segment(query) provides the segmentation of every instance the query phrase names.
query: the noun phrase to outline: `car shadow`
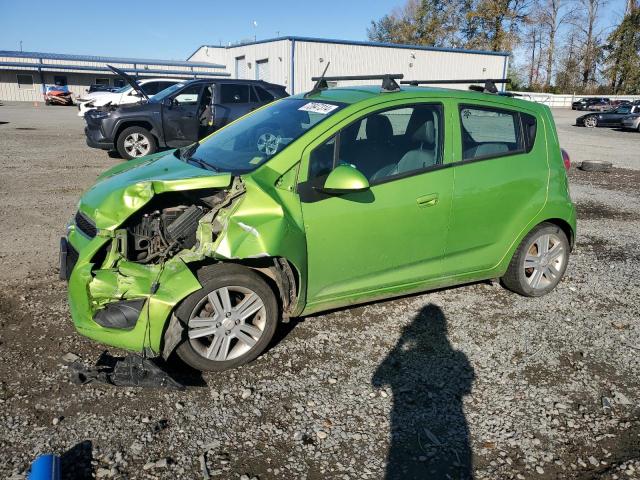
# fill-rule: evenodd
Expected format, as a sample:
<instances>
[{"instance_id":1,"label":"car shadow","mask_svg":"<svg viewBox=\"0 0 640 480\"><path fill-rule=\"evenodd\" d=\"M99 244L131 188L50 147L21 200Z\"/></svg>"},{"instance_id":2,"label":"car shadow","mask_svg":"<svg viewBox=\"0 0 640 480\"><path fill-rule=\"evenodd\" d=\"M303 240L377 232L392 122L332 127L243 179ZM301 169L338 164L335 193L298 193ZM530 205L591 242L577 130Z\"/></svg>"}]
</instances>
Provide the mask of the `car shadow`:
<instances>
[{"instance_id":1,"label":"car shadow","mask_svg":"<svg viewBox=\"0 0 640 480\"><path fill-rule=\"evenodd\" d=\"M386 479L473 479L472 451L470 437L463 407L463 397L469 394L475 377L473 368L464 353L452 347L448 339L446 318L440 307L430 304L423 308L404 329L398 342L378 367L372 378L372 383L375 387L389 389L394 397L390 421L390 442L386 467Z\"/></svg>"}]
</instances>

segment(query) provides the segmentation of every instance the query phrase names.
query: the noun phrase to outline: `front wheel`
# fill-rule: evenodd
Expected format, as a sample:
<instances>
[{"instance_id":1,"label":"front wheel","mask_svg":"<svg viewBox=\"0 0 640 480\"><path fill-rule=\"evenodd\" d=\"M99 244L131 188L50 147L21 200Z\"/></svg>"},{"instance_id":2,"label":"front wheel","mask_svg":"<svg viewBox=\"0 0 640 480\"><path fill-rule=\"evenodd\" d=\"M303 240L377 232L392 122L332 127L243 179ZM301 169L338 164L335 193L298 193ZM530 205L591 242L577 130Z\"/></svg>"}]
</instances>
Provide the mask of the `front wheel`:
<instances>
[{"instance_id":1,"label":"front wheel","mask_svg":"<svg viewBox=\"0 0 640 480\"><path fill-rule=\"evenodd\" d=\"M278 306L273 290L256 272L245 267L232 264L218 264L204 268L198 275L203 287L186 298L176 311L177 316L187 327L187 338L177 349L177 353L183 361L195 369L202 370L221 371L240 366L257 358L268 346L275 332L278 321Z\"/></svg>"},{"instance_id":2,"label":"front wheel","mask_svg":"<svg viewBox=\"0 0 640 480\"><path fill-rule=\"evenodd\" d=\"M548 223L542 223L532 230L523 240L514 254L507 271L501 280L505 287L523 296L534 297L545 295L555 288L563 276L567 267L569 255L569 242L565 233L558 226Z\"/></svg>"},{"instance_id":3,"label":"front wheel","mask_svg":"<svg viewBox=\"0 0 640 480\"><path fill-rule=\"evenodd\" d=\"M584 125L589 128L593 128L597 127L598 121L596 117L594 116L590 116L584 119Z\"/></svg>"},{"instance_id":4,"label":"front wheel","mask_svg":"<svg viewBox=\"0 0 640 480\"><path fill-rule=\"evenodd\" d=\"M117 149L122 158L129 159L137 158L155 153L157 150L157 146L155 138L147 129L137 126L133 126L123 130L118 137L116 144Z\"/></svg>"}]
</instances>

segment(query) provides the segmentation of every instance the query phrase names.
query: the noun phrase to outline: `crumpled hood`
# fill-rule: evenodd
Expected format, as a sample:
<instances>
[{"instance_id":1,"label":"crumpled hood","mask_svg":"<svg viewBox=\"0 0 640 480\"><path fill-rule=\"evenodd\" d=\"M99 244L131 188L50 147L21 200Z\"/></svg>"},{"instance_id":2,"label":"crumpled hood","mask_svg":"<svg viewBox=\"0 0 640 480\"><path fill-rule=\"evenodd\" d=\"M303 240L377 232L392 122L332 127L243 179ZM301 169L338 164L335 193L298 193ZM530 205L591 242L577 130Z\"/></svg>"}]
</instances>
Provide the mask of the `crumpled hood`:
<instances>
[{"instance_id":1,"label":"crumpled hood","mask_svg":"<svg viewBox=\"0 0 640 480\"><path fill-rule=\"evenodd\" d=\"M164 192L228 187L231 183L231 173L217 173L194 166L177 159L171 151L152 155L118 165L104 172L93 186L82 195L78 208L93 220L99 229L113 229L121 225L123 221L146 204L156 194Z\"/></svg>"}]
</instances>

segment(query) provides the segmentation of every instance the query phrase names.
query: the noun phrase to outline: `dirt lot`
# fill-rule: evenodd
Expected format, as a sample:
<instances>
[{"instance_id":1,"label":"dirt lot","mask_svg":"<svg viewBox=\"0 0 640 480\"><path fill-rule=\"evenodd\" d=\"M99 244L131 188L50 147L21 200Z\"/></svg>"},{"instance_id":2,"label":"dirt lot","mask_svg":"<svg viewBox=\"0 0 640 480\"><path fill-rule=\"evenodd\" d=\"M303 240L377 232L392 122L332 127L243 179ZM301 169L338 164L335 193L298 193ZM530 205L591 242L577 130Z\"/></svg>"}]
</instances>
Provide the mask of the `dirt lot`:
<instances>
[{"instance_id":1,"label":"dirt lot","mask_svg":"<svg viewBox=\"0 0 640 480\"><path fill-rule=\"evenodd\" d=\"M81 120L72 108L7 105L0 107L0 264L3 274L0 284L0 478L22 478L30 462L40 453L61 453L67 478L253 478L411 478L468 478L470 462L475 478L565 478L590 479L640 478L640 386L638 382L640 342L640 134L603 129L589 130L571 126L577 112L555 111L561 143L570 151L573 161L607 158L618 167L607 175L571 170L571 187L579 212L579 236L565 279L553 293L541 299L524 299L487 282L337 311L295 321L282 328L273 347L255 362L234 372L199 375L177 364L171 372L190 386L185 392L73 385L63 357L70 352L93 364L105 348L75 334L65 301L65 285L57 280L57 243L81 193L102 170L121 161L85 146Z\"/></svg>"}]
</instances>

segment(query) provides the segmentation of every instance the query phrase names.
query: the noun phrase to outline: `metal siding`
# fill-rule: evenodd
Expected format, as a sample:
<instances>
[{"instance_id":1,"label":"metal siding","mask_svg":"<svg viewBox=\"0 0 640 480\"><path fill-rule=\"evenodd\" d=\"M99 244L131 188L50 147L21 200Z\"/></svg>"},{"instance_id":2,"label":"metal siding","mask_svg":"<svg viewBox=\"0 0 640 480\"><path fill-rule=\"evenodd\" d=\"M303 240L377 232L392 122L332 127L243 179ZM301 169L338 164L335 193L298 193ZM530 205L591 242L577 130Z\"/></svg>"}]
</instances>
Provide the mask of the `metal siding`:
<instances>
[{"instance_id":1,"label":"metal siding","mask_svg":"<svg viewBox=\"0 0 640 480\"><path fill-rule=\"evenodd\" d=\"M295 86L296 92L311 90L313 83L310 77L320 75L328 62L332 62L326 75L349 75L387 73L403 73L406 79L425 79L498 78L503 78L504 57L477 53L438 51L356 45L296 41L296 55ZM350 81L349 84L376 84L380 81ZM442 85L442 87L466 89L467 85Z\"/></svg>"},{"instance_id":2,"label":"metal siding","mask_svg":"<svg viewBox=\"0 0 640 480\"><path fill-rule=\"evenodd\" d=\"M493 53L419 49L411 49L404 46L395 47L329 42L306 41L301 38L295 38L295 59L292 63L292 40L287 39L226 47L202 47L191 56L190 60L201 62L213 62L227 65L231 71L234 67L235 58L244 55L248 65L247 78L255 78L255 60L269 59L269 81L286 86L288 92L292 93L289 83L294 78L296 93L310 90L313 86L310 78L322 73L327 61L332 62L327 74L334 75L386 73L403 73L406 79L438 79L447 78L458 79L467 77L494 78L502 78L505 56ZM467 85L451 85L452 88L465 89ZM373 82L348 82L352 84ZM290 71L293 62L295 71Z\"/></svg>"},{"instance_id":3,"label":"metal siding","mask_svg":"<svg viewBox=\"0 0 640 480\"><path fill-rule=\"evenodd\" d=\"M290 75L290 59L291 49L289 40L280 40L278 41L241 46L221 47L202 47L191 56L190 60L201 62L212 62L227 65L228 71L235 76L235 58L244 56L247 64L246 78L253 79L256 77L255 65L257 60L268 60L269 66L269 82L284 85L291 94L288 87Z\"/></svg>"}]
</instances>

